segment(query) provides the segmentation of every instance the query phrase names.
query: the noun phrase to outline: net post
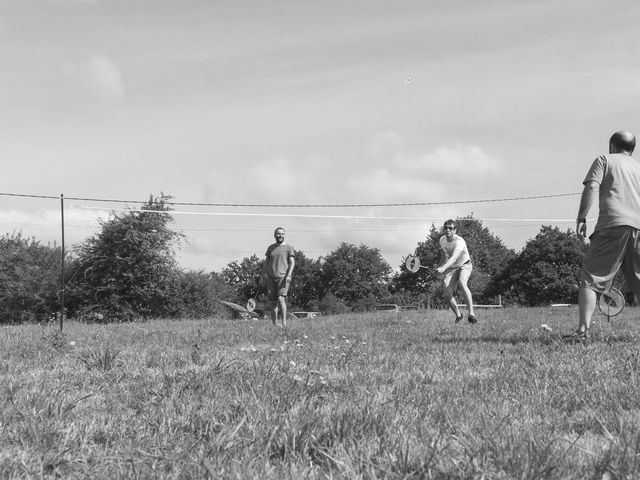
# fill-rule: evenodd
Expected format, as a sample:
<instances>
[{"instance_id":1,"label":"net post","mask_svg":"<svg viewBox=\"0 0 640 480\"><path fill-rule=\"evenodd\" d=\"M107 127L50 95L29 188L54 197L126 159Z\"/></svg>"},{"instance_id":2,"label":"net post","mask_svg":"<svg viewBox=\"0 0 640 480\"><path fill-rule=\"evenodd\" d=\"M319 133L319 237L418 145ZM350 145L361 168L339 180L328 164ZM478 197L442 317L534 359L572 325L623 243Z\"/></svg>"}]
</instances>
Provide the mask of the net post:
<instances>
[{"instance_id":1,"label":"net post","mask_svg":"<svg viewBox=\"0 0 640 480\"><path fill-rule=\"evenodd\" d=\"M60 315L59 328L62 333L63 328L65 312L65 235L64 212L64 195L60 193L61 217L61 284L60 307Z\"/></svg>"}]
</instances>

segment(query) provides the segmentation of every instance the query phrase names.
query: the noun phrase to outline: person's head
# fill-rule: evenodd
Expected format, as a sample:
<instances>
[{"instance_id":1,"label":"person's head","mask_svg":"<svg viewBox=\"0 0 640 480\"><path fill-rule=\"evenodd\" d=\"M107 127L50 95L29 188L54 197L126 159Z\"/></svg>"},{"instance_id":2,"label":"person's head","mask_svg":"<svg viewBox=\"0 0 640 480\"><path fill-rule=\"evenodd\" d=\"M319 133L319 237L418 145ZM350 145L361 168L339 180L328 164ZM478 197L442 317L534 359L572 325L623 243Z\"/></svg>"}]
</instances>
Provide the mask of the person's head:
<instances>
[{"instance_id":1,"label":"person's head","mask_svg":"<svg viewBox=\"0 0 640 480\"><path fill-rule=\"evenodd\" d=\"M280 227L279 227L274 230L274 237L277 243L280 244L284 242L285 236L285 232L284 228Z\"/></svg>"},{"instance_id":2,"label":"person's head","mask_svg":"<svg viewBox=\"0 0 640 480\"><path fill-rule=\"evenodd\" d=\"M623 130L615 133L611 136L609 144L609 153L625 153L630 155L634 151L635 147L636 141L635 137L633 133L627 130Z\"/></svg>"},{"instance_id":3,"label":"person's head","mask_svg":"<svg viewBox=\"0 0 640 480\"><path fill-rule=\"evenodd\" d=\"M446 221L445 222L443 226L443 230L447 237L451 238L455 233L456 229L455 223L454 220L450 219Z\"/></svg>"}]
</instances>

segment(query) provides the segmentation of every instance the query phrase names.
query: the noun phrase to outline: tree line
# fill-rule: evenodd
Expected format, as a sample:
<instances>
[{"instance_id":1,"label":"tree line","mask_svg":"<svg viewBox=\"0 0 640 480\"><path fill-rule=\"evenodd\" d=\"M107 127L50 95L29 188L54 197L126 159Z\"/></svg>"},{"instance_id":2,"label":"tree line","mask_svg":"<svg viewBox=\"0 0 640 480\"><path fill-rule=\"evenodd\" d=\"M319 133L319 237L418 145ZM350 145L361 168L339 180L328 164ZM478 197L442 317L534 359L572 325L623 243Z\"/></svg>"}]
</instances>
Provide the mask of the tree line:
<instances>
[{"instance_id":1,"label":"tree line","mask_svg":"<svg viewBox=\"0 0 640 480\"><path fill-rule=\"evenodd\" d=\"M59 312L63 280L67 315L86 321L128 321L152 318L199 318L229 314L219 300L233 301L242 305L251 297L263 298L258 281L264 259L253 255L230 263L219 272L186 270L177 265L176 249L185 237L171 229L170 197L163 194L151 197L142 207L101 222L99 232L72 248L65 258L65 270L61 272L61 247L54 245L43 245L34 238L26 238L20 233L5 234L0 240L0 323L39 321L50 318ZM302 251L296 251L296 266L288 300L292 307L334 313L371 310L379 303L441 307L441 285L435 269L439 259L440 226L432 225L424 241L419 242L413 252L427 268L411 274L404 266L404 258L396 271L386 262L377 248L343 243L326 256L315 259L307 258ZM573 231L546 226L518 252L507 247L477 219L471 216L456 219L457 231L467 242L474 266L470 284L476 303L496 303L499 295L505 305L537 306L553 303L576 303L584 244Z\"/></svg>"}]
</instances>

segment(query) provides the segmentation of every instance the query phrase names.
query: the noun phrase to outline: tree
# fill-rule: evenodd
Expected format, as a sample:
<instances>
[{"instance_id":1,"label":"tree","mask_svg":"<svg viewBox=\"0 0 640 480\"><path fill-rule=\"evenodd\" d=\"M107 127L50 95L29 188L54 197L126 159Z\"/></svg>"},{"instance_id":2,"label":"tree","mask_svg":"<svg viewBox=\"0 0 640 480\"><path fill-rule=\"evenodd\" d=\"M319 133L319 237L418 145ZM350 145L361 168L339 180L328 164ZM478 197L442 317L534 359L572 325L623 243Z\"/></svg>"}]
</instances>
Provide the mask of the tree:
<instances>
[{"instance_id":1,"label":"tree","mask_svg":"<svg viewBox=\"0 0 640 480\"><path fill-rule=\"evenodd\" d=\"M456 233L465 239L473 264L473 272L470 277L469 286L474 296L474 303L489 303L493 301L493 294L487 290L488 283L515 257L515 252L511 249L507 248L500 239L483 226L481 221L471 216L456 219ZM408 271L404 265L404 258L399 272L393 279L391 290L397 294L404 293L425 294L429 302L434 305L443 305L441 298L442 290L440 276L436 273L435 268L440 262L440 251L439 240L442 235L442 231L440 227L433 224L425 241L418 243L414 253L420 260L421 264L427 267L414 274Z\"/></svg>"},{"instance_id":2,"label":"tree","mask_svg":"<svg viewBox=\"0 0 640 480\"><path fill-rule=\"evenodd\" d=\"M230 286L233 290L235 295L233 301L243 305L249 298L258 297L258 293L267 294L260 290L260 278L265 260L257 257L255 254L251 256L243 258L240 262L236 261L232 261L221 271L220 275L224 282Z\"/></svg>"},{"instance_id":3,"label":"tree","mask_svg":"<svg viewBox=\"0 0 640 480\"><path fill-rule=\"evenodd\" d=\"M510 261L503 271L492 280L488 288L489 293L503 295L506 301L531 306L553 303L576 303L583 255L586 247L576 234L570 230L563 232L556 227L542 226L536 237L528 241L522 251Z\"/></svg>"},{"instance_id":4,"label":"tree","mask_svg":"<svg viewBox=\"0 0 640 480\"><path fill-rule=\"evenodd\" d=\"M101 231L80 244L75 250L75 262L76 270L70 290L70 296L75 297L77 312L81 314L94 314L94 318L107 320L131 320L137 317L145 318L167 316L173 312L172 302L175 298L177 268L174 249L181 235L171 230L168 226L172 219L167 202L171 197L162 194L159 198L150 197L140 210L133 210L123 215L114 214L112 219L101 222Z\"/></svg>"},{"instance_id":5,"label":"tree","mask_svg":"<svg viewBox=\"0 0 640 480\"><path fill-rule=\"evenodd\" d=\"M308 310L314 310L318 309L318 302L321 294L320 287L321 264L318 260L308 259L302 251L295 250L295 265L292 282L289 292L289 300L290 304Z\"/></svg>"},{"instance_id":6,"label":"tree","mask_svg":"<svg viewBox=\"0 0 640 480\"><path fill-rule=\"evenodd\" d=\"M330 291L339 299L356 310L370 309L382 298L387 294L387 285L391 268L383 258L378 249L368 247L364 245L357 246L343 242L339 247L328 255L321 263L320 286L323 293Z\"/></svg>"},{"instance_id":7,"label":"tree","mask_svg":"<svg viewBox=\"0 0 640 480\"><path fill-rule=\"evenodd\" d=\"M39 320L46 318L58 310L59 304L57 293L60 289L61 255L61 248L54 246L44 246L34 239L24 238L21 233L6 234L0 238L0 323L8 323Z\"/></svg>"},{"instance_id":8,"label":"tree","mask_svg":"<svg viewBox=\"0 0 640 480\"><path fill-rule=\"evenodd\" d=\"M201 271L182 271L177 274L177 282L175 294L175 299L172 303L172 316L183 318L204 318L221 314L226 314L227 310L218 300L225 298L231 298L234 294L233 289L224 281L220 275L214 272L208 273Z\"/></svg>"}]
</instances>

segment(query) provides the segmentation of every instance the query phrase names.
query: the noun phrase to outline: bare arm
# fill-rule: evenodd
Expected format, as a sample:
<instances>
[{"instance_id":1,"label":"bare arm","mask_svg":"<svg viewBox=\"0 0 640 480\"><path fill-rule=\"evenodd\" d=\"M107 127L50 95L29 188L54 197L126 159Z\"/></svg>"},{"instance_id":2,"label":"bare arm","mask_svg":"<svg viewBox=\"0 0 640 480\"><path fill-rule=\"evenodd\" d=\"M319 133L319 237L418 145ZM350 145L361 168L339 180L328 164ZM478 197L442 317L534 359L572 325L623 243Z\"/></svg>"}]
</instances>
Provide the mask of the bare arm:
<instances>
[{"instance_id":1,"label":"bare arm","mask_svg":"<svg viewBox=\"0 0 640 480\"><path fill-rule=\"evenodd\" d=\"M260 278L260 282L266 285L266 280L269 276L269 251L266 252L263 264L263 266Z\"/></svg>"},{"instance_id":2,"label":"bare arm","mask_svg":"<svg viewBox=\"0 0 640 480\"><path fill-rule=\"evenodd\" d=\"M589 181L584 186L581 198L576 224L576 231L581 238L585 239L587 235L586 217L590 209L594 202L598 197L599 191L599 184L595 181Z\"/></svg>"},{"instance_id":3,"label":"bare arm","mask_svg":"<svg viewBox=\"0 0 640 480\"><path fill-rule=\"evenodd\" d=\"M452 254L450 258L436 270L440 273L443 273L455 263L464 250L463 246L463 242L458 241Z\"/></svg>"},{"instance_id":4,"label":"bare arm","mask_svg":"<svg viewBox=\"0 0 640 480\"><path fill-rule=\"evenodd\" d=\"M295 266L295 259L292 255L290 258L289 256L288 269L287 267L286 278L287 280L291 280L293 270Z\"/></svg>"}]
</instances>

